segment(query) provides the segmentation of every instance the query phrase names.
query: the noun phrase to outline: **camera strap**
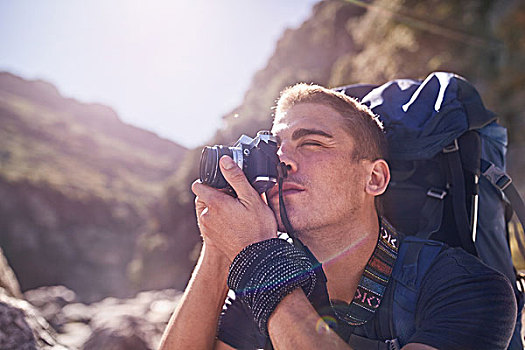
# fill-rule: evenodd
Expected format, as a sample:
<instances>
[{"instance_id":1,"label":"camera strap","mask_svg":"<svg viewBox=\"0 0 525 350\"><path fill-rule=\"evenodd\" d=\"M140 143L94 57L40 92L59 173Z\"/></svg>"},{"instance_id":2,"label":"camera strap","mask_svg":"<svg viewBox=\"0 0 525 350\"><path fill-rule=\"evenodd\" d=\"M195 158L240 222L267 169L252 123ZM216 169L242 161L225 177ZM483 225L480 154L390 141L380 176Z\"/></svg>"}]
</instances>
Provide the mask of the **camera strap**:
<instances>
[{"instance_id":1,"label":"camera strap","mask_svg":"<svg viewBox=\"0 0 525 350\"><path fill-rule=\"evenodd\" d=\"M279 209L281 220L284 226L289 237L293 239L294 245L298 245L294 242L296 242L297 238L288 218L284 202L283 194L282 190L283 184L284 179L288 176L288 166L284 162L280 162L277 167L278 177L278 187L279 205Z\"/></svg>"}]
</instances>

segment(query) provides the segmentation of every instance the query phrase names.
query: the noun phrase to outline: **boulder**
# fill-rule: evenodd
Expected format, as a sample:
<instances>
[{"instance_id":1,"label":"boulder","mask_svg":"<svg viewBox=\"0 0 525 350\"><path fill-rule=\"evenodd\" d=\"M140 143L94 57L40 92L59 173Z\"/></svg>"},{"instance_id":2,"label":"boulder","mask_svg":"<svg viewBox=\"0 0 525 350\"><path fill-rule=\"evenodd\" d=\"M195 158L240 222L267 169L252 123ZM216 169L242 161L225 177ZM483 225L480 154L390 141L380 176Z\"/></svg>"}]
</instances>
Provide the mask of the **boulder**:
<instances>
[{"instance_id":1,"label":"boulder","mask_svg":"<svg viewBox=\"0 0 525 350\"><path fill-rule=\"evenodd\" d=\"M172 289L142 292L132 298L122 299L111 297L106 298L97 303L85 304L80 302L73 291L63 286L49 286L27 291L24 296L38 308L45 321L56 329L56 340L71 349L81 349L85 350L102 349L116 350L125 349L156 349L172 312L181 295L178 291Z\"/></svg>"},{"instance_id":2,"label":"boulder","mask_svg":"<svg viewBox=\"0 0 525 350\"><path fill-rule=\"evenodd\" d=\"M56 341L56 332L34 307L26 301L8 295L4 288L0 288L0 349L8 350L33 349L47 349L60 350L67 349Z\"/></svg>"},{"instance_id":3,"label":"boulder","mask_svg":"<svg viewBox=\"0 0 525 350\"><path fill-rule=\"evenodd\" d=\"M56 333L54 330L36 308L22 298L19 285L15 275L8 263L0 248L0 349L6 350L43 349L67 349L56 341Z\"/></svg>"}]
</instances>

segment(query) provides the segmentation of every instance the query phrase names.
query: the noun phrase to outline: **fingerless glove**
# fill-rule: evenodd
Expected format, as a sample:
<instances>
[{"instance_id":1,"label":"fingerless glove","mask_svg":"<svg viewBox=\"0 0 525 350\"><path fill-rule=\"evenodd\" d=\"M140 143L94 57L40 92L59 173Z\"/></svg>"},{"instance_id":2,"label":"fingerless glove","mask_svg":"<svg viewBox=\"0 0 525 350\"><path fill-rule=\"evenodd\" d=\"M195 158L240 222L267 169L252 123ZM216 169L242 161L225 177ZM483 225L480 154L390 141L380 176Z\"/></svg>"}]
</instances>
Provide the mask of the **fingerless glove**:
<instances>
[{"instance_id":1,"label":"fingerless glove","mask_svg":"<svg viewBox=\"0 0 525 350\"><path fill-rule=\"evenodd\" d=\"M268 335L267 324L270 316L283 298L297 288L302 288L307 297L313 292L316 284L316 275L312 264L305 252L282 239L274 238L252 244L244 248L235 258L231 264L227 281L229 288L235 291L236 295L252 310L254 318L262 334Z\"/></svg>"}]
</instances>

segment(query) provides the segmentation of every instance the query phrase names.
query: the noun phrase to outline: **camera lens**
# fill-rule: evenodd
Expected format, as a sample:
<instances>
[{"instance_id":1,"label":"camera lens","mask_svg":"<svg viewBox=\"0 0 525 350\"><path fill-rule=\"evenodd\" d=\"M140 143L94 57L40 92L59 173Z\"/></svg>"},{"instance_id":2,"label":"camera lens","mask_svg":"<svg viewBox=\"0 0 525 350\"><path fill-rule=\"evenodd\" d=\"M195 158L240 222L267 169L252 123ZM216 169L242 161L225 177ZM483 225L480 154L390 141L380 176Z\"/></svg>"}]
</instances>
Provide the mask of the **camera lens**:
<instances>
[{"instance_id":1,"label":"camera lens","mask_svg":"<svg viewBox=\"0 0 525 350\"><path fill-rule=\"evenodd\" d=\"M218 188L223 188L227 186L227 183L222 174L219 167L219 159L224 155L233 156L233 152L230 148L226 146L219 145L211 147L208 146L203 149L200 162L200 179L202 183L207 184L213 187Z\"/></svg>"}]
</instances>

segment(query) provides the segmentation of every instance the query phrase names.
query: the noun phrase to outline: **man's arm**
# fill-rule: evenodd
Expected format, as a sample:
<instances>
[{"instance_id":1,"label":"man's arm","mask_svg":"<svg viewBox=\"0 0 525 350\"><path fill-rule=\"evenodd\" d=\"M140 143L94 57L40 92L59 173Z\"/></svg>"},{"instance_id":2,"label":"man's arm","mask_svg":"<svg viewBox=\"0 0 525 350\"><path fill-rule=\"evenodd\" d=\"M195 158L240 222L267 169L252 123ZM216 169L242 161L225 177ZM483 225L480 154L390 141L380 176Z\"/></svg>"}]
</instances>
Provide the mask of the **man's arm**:
<instances>
[{"instance_id":1,"label":"man's arm","mask_svg":"<svg viewBox=\"0 0 525 350\"><path fill-rule=\"evenodd\" d=\"M248 244L276 236L277 226L275 218L271 210L262 200L246 179L242 171L232 160L227 165L221 161L221 168L226 179L237 191L238 197L234 198L227 194L196 181L192 184L192 190L197 196L195 202L197 220L204 243L200 258L181 300L170 320L161 341L160 349L194 349L229 348L223 343L216 340L218 320L227 292L227 277L229 265L237 253ZM243 189L236 186L239 182L243 184Z\"/></svg>"},{"instance_id":2,"label":"man's arm","mask_svg":"<svg viewBox=\"0 0 525 350\"><path fill-rule=\"evenodd\" d=\"M159 349L163 350L172 349L212 349L215 345L218 319L227 293L226 281L229 263L228 259L214 247L204 244L199 260L182 298L173 314L163 335Z\"/></svg>"},{"instance_id":3,"label":"man's arm","mask_svg":"<svg viewBox=\"0 0 525 350\"><path fill-rule=\"evenodd\" d=\"M283 349L350 349L349 345L344 342L320 317L308 300L304 293L301 289L297 289L285 297L279 304L269 319L268 328L271 340L274 348Z\"/></svg>"}]
</instances>

